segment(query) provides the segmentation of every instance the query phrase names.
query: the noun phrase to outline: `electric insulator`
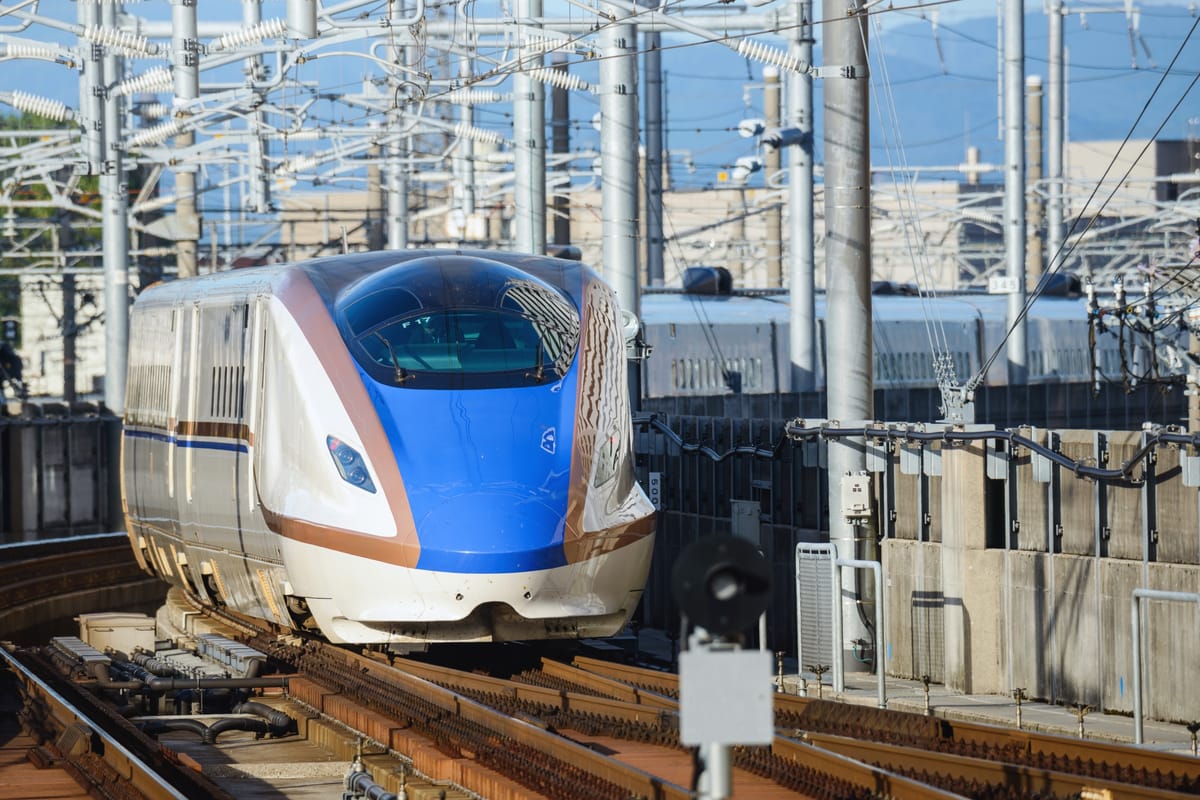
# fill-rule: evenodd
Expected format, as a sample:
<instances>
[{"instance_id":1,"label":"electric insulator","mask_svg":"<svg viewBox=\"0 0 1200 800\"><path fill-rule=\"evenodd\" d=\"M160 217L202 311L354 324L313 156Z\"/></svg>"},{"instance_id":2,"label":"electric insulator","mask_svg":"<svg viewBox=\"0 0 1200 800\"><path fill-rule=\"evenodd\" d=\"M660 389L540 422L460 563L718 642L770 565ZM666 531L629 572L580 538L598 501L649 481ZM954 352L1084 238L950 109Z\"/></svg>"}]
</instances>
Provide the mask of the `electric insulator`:
<instances>
[{"instance_id":1,"label":"electric insulator","mask_svg":"<svg viewBox=\"0 0 1200 800\"><path fill-rule=\"evenodd\" d=\"M535 68L525 72L530 78L566 90L578 90L583 91L590 90L592 86L576 75L565 71L545 68Z\"/></svg>"},{"instance_id":2,"label":"electric insulator","mask_svg":"<svg viewBox=\"0 0 1200 800\"><path fill-rule=\"evenodd\" d=\"M139 103L133 108L133 113L144 120L155 120L164 118L171 114L171 109L167 104L156 102L149 103Z\"/></svg>"},{"instance_id":3,"label":"electric insulator","mask_svg":"<svg viewBox=\"0 0 1200 800\"><path fill-rule=\"evenodd\" d=\"M129 139L129 148L135 148L158 144L182 132L184 125L182 121L177 119L173 119L135 133Z\"/></svg>"},{"instance_id":4,"label":"electric insulator","mask_svg":"<svg viewBox=\"0 0 1200 800\"><path fill-rule=\"evenodd\" d=\"M287 32L287 22L282 19L276 18L257 23L249 28L223 35L214 41L209 48L212 53L259 43L267 39L283 38Z\"/></svg>"},{"instance_id":5,"label":"electric insulator","mask_svg":"<svg viewBox=\"0 0 1200 800\"><path fill-rule=\"evenodd\" d=\"M558 50L562 50L572 47L572 42L567 39L534 34L526 37L523 42L524 48L544 53Z\"/></svg>"},{"instance_id":6,"label":"electric insulator","mask_svg":"<svg viewBox=\"0 0 1200 800\"><path fill-rule=\"evenodd\" d=\"M20 111L61 122L74 118L74 111L59 101L29 94L18 90L13 92L0 94L0 97L6 97L8 104Z\"/></svg>"},{"instance_id":7,"label":"electric insulator","mask_svg":"<svg viewBox=\"0 0 1200 800\"><path fill-rule=\"evenodd\" d=\"M503 144L505 140L501 135L495 132L471 126L464 123L460 123L454 128L456 136L479 142L497 144Z\"/></svg>"},{"instance_id":8,"label":"electric insulator","mask_svg":"<svg viewBox=\"0 0 1200 800\"><path fill-rule=\"evenodd\" d=\"M505 97L502 93L486 90L456 89L434 98L439 101L457 105L480 105L504 102Z\"/></svg>"},{"instance_id":9,"label":"electric insulator","mask_svg":"<svg viewBox=\"0 0 1200 800\"><path fill-rule=\"evenodd\" d=\"M754 60L798 73L804 73L810 71L811 65L805 64L797 57L789 54L782 50L751 39L744 39L739 41L735 49L738 54Z\"/></svg>"},{"instance_id":10,"label":"electric insulator","mask_svg":"<svg viewBox=\"0 0 1200 800\"><path fill-rule=\"evenodd\" d=\"M113 88L114 96L127 96L141 92L149 92L164 91L173 88L173 76L169 67L158 67L122 82Z\"/></svg>"},{"instance_id":11,"label":"electric insulator","mask_svg":"<svg viewBox=\"0 0 1200 800\"><path fill-rule=\"evenodd\" d=\"M94 25L86 28L83 33L83 38L100 45L122 51L129 54L152 56L158 54L159 50L158 45L150 43L147 37L113 28L105 28Z\"/></svg>"},{"instance_id":12,"label":"electric insulator","mask_svg":"<svg viewBox=\"0 0 1200 800\"><path fill-rule=\"evenodd\" d=\"M5 47L5 55L9 58L27 58L56 60L62 57L58 49L34 43L10 40L3 43Z\"/></svg>"}]
</instances>

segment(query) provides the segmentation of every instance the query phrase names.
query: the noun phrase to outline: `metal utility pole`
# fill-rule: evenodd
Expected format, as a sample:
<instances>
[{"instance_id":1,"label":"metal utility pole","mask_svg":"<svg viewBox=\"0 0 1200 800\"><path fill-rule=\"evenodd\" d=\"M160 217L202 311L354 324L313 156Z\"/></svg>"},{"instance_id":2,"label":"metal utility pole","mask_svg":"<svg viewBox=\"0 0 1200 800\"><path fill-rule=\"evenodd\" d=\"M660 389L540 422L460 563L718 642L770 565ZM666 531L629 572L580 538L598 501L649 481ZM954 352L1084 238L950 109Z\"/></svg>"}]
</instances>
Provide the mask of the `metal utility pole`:
<instances>
[{"instance_id":1,"label":"metal utility pole","mask_svg":"<svg viewBox=\"0 0 1200 800\"><path fill-rule=\"evenodd\" d=\"M782 287L782 210L781 203L771 203L765 214L766 236L766 287L771 288ZM764 91L764 123L767 130L777 129L780 125L780 72L777 67L768 66L763 69ZM764 156L765 174L768 182L778 176L782 165L782 155L779 147L766 148Z\"/></svg>"},{"instance_id":2,"label":"metal utility pole","mask_svg":"<svg viewBox=\"0 0 1200 800\"><path fill-rule=\"evenodd\" d=\"M407 139L392 139L387 146L387 163L386 167L387 187L387 247L394 250L407 249L409 245L408 224L407 148L403 143ZM407 65L407 49L401 45L395 45L389 48L389 55L392 62L398 68ZM387 114L387 131L393 132L401 129L403 123L400 113L394 102ZM402 19L405 13L405 2L398 2L390 6L392 20ZM389 77L389 89L394 99L397 87L394 75Z\"/></svg>"},{"instance_id":3,"label":"metal utility pole","mask_svg":"<svg viewBox=\"0 0 1200 800\"><path fill-rule=\"evenodd\" d=\"M1041 76L1031 75L1026 78L1026 111L1028 120L1026 146L1027 182L1031 190L1027 194L1027 227L1026 250L1027 276L1026 289L1034 291L1043 273L1043 242L1041 228L1045 205L1037 188L1042 176L1042 129L1043 123L1042 102L1043 94Z\"/></svg>"},{"instance_id":4,"label":"metal utility pole","mask_svg":"<svg viewBox=\"0 0 1200 800\"><path fill-rule=\"evenodd\" d=\"M1007 345L1009 381L1011 385L1024 385L1027 381L1027 354L1025 321L1022 315L1026 300L1025 251L1026 230L1025 207L1026 180L1024 154L1025 121L1023 96L1024 86L1024 0L1011 0L1005 4L1004 30L1005 142L1006 154L1005 175L1005 241L1009 295L1007 323L1012 332Z\"/></svg>"},{"instance_id":5,"label":"metal utility pole","mask_svg":"<svg viewBox=\"0 0 1200 800\"><path fill-rule=\"evenodd\" d=\"M552 151L555 155L567 155L570 151L570 115L569 90L556 85L551 91L551 117ZM571 243L570 202L565 186L559 185L553 196L553 240L556 245L567 245ZM568 73L568 62L565 54L556 52L551 57L552 69L564 74ZM569 175L569 164L563 163L556 166L556 170Z\"/></svg>"},{"instance_id":6,"label":"metal utility pole","mask_svg":"<svg viewBox=\"0 0 1200 800\"><path fill-rule=\"evenodd\" d=\"M367 189L366 196L368 220L366 225L367 249L371 251L383 250L384 245L384 218L387 201L386 193L383 186L381 162L384 149L379 145L374 145L370 150L367 171Z\"/></svg>"},{"instance_id":7,"label":"metal utility pole","mask_svg":"<svg viewBox=\"0 0 1200 800\"><path fill-rule=\"evenodd\" d=\"M62 315L61 328L63 343L63 401L70 410L77 398L77 354L76 341L78 332L76 306L76 276L69 272L63 272L61 284L61 301Z\"/></svg>"},{"instance_id":8,"label":"metal utility pole","mask_svg":"<svg viewBox=\"0 0 1200 800\"><path fill-rule=\"evenodd\" d=\"M793 27L794 35L790 48L804 71L789 76L789 124L800 131L802 142L787 149L789 182L789 236L791 248L789 262L791 294L790 327L791 384L794 391L807 392L815 389L818 363L816 347L815 293L813 142L813 77L807 70L812 63L813 45L812 0L795 0L794 6L798 24Z\"/></svg>"},{"instance_id":9,"label":"metal utility pole","mask_svg":"<svg viewBox=\"0 0 1200 800\"><path fill-rule=\"evenodd\" d=\"M105 324L106 344L105 405L113 414L123 414L125 406L125 386L129 331L128 259L129 255L128 199L124 178L122 153L123 99L107 89L120 80L122 60L110 46L104 56L104 125L108 142L106 157L101 175L103 260L105 279ZM120 8L119 0L101 4L102 24L106 29L115 29Z\"/></svg>"},{"instance_id":10,"label":"metal utility pole","mask_svg":"<svg viewBox=\"0 0 1200 800\"><path fill-rule=\"evenodd\" d=\"M311 39L318 36L316 0L287 0L286 9L286 14L288 33L290 37L300 39Z\"/></svg>"},{"instance_id":11,"label":"metal utility pole","mask_svg":"<svg viewBox=\"0 0 1200 800\"><path fill-rule=\"evenodd\" d=\"M191 0L172 0L172 72L174 79L175 104L181 104L199 97L199 82L198 65L199 49L196 6ZM200 227L195 198L196 184L196 164L183 157L175 167L177 238L177 277L184 278L197 275L197 249ZM195 144L195 133L189 130L178 134L174 139L176 152L185 152Z\"/></svg>"},{"instance_id":12,"label":"metal utility pole","mask_svg":"<svg viewBox=\"0 0 1200 800\"><path fill-rule=\"evenodd\" d=\"M652 287L664 286L663 185L663 108L662 85L661 37L658 32L644 33L644 50L643 61L645 77L644 103L646 154L645 163L646 178L645 182L647 282Z\"/></svg>"},{"instance_id":13,"label":"metal utility pole","mask_svg":"<svg viewBox=\"0 0 1200 800\"><path fill-rule=\"evenodd\" d=\"M1048 202L1046 244L1050 271L1054 271L1061 262L1064 239L1063 161L1064 145L1064 52L1062 0L1049 0L1048 8L1049 18L1048 23L1049 41L1047 111L1048 116L1046 169L1048 181Z\"/></svg>"},{"instance_id":14,"label":"metal utility pole","mask_svg":"<svg viewBox=\"0 0 1200 800\"><path fill-rule=\"evenodd\" d=\"M637 234L637 164L639 136L637 121L636 52L636 27L619 21L606 26L600 33L601 62L600 66L602 271L616 292L622 309L637 314L639 309L639 280ZM614 19L623 19L629 15L617 6L602 4L600 12Z\"/></svg>"},{"instance_id":15,"label":"metal utility pole","mask_svg":"<svg viewBox=\"0 0 1200 800\"><path fill-rule=\"evenodd\" d=\"M515 242L517 250L537 254L545 254L546 232L545 96L543 84L530 75L530 71L543 69L542 45L530 40L538 27L523 24L518 30L524 39L519 45L522 55L520 68L514 77L514 186ZM543 0L517 0L517 15L522 21L542 17Z\"/></svg>"},{"instance_id":16,"label":"metal utility pole","mask_svg":"<svg viewBox=\"0 0 1200 800\"><path fill-rule=\"evenodd\" d=\"M262 135L266 127L266 115L262 110L255 110L252 119L248 174L249 209L257 214L270 212L271 198L270 178L267 160L269 153L266 137ZM243 24L247 30L253 29L262 22L261 6L262 0L243 0ZM262 55L254 55L247 59L245 69L247 83L251 84L263 80L266 76ZM374 185L378 186L378 174Z\"/></svg>"},{"instance_id":17,"label":"metal utility pole","mask_svg":"<svg viewBox=\"0 0 1200 800\"><path fill-rule=\"evenodd\" d=\"M455 188L460 194L460 206L463 224L462 239L480 239L486 237L486 233L476 227L477 211L476 178L475 169L475 141L469 137L464 137L459 143L455 158L455 166L458 184ZM460 120L469 130L475 126L474 104L466 103L460 111ZM472 61L469 55L464 55L459 62L460 74L465 80L469 80L473 73Z\"/></svg>"},{"instance_id":18,"label":"metal utility pole","mask_svg":"<svg viewBox=\"0 0 1200 800\"><path fill-rule=\"evenodd\" d=\"M870 192L867 15L851 13L861 9L857 2L847 8L846 0L823 0L824 59L831 75L824 83L825 223L825 251L827 298L827 387L828 417L850 425L874 419L870 220ZM866 471L865 444L862 439L831 440L828 450L830 537L839 558L878 560L873 520L853 525L843 510L843 482ZM855 596L841 598L844 620L842 646L845 664L862 663L854 657L854 641L872 641L859 606L873 601L867 588L858 581ZM876 649L877 668L883 668L880 655ZM881 642L883 631L875 632Z\"/></svg>"},{"instance_id":19,"label":"metal utility pole","mask_svg":"<svg viewBox=\"0 0 1200 800\"><path fill-rule=\"evenodd\" d=\"M102 171L105 158L105 139L103 97L101 93L103 84L101 48L81 37L80 46L84 54L82 59L83 67L79 84L79 115L83 133L86 175L97 174ZM77 17L79 24L84 30L100 26L100 3L78 2L77 7Z\"/></svg>"}]
</instances>

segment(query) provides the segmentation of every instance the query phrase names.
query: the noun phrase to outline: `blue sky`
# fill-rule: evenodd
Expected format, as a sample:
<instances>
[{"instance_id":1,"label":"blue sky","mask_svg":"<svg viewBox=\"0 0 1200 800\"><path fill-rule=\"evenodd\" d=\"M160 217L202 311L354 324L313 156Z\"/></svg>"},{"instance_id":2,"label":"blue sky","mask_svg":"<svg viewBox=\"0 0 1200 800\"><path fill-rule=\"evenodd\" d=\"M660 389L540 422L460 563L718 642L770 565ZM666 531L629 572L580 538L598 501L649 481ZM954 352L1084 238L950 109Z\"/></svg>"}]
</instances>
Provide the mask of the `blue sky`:
<instances>
[{"instance_id":1,"label":"blue sky","mask_svg":"<svg viewBox=\"0 0 1200 800\"><path fill-rule=\"evenodd\" d=\"M872 5L883 30L872 35L872 52L885 58L890 83L882 83L882 71L877 70L875 108L890 92L899 111L899 130L877 126L874 142L903 140L910 164L958 163L968 144L982 148L985 161L999 158L1001 150L997 109L996 1L962 0L915 9L895 0ZM1194 19L1190 0L1165 0L1139 9L1142 40L1131 43L1123 2L1092 3L1086 20L1074 14L1064 21L1071 62L1068 130L1073 138L1122 138L1145 102ZM739 57L728 48L673 36L664 57L668 100L668 145L677 151L671 167L680 187L710 186L737 157L755 153L754 143L736 135L737 123L743 118L762 115L761 65ZM39 63L31 70L28 62L0 62L0 89L20 89L56 97L73 106L77 103L75 74L69 69ZM368 69L361 60L318 60L304 68L338 91L354 91ZM1027 2L1027 74L1045 74L1046 42L1042 3ZM577 146L597 145L590 121L598 106L595 96L572 96ZM1200 70L1200 33L1185 53L1182 76L1165 81L1159 103L1173 102L1182 93L1186 76ZM1200 98L1190 96L1163 131L1166 138L1184 138ZM242 5L234 0L208 0L200 5L201 19L239 19ZM480 109L476 124L502 132L511 126L510 108L501 104ZM128 4L129 13L161 19L169 17L169 4L161 2ZM74 17L74 4L42 3L43 10L66 20ZM69 43L69 34L42 28L20 35ZM263 18L285 15L284 0L266 0ZM569 7L574 17L585 13L558 0L546 0L547 12ZM1139 133L1148 135L1145 125L1166 113L1155 107ZM487 2L480 2L473 12L482 18ZM883 162L884 153L872 153L875 162ZM819 17L822 3L814 0L814 11ZM818 118L821 88L817 83Z\"/></svg>"}]
</instances>

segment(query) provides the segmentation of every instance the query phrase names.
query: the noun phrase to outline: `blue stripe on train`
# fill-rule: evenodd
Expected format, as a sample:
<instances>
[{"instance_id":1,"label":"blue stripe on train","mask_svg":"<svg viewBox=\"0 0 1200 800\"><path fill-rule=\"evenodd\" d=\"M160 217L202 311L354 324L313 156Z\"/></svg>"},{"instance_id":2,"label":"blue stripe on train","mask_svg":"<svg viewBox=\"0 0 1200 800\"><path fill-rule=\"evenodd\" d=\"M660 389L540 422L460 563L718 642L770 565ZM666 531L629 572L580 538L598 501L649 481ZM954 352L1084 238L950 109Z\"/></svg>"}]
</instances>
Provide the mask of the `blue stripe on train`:
<instances>
[{"instance_id":1,"label":"blue stripe on train","mask_svg":"<svg viewBox=\"0 0 1200 800\"><path fill-rule=\"evenodd\" d=\"M564 524L567 509L577 387L577 365L573 365L563 380L552 384L500 389L424 390L383 386L359 370L386 433L402 477L421 546L418 568L457 573L507 573L547 569L565 565Z\"/></svg>"},{"instance_id":2,"label":"blue stripe on train","mask_svg":"<svg viewBox=\"0 0 1200 800\"><path fill-rule=\"evenodd\" d=\"M179 447L199 449L207 449L232 452L248 453L248 448L246 444L227 441L216 441L180 438L171 435L153 431L130 429L126 428L123 432L125 437L134 438L144 438L168 444L173 444Z\"/></svg>"}]
</instances>

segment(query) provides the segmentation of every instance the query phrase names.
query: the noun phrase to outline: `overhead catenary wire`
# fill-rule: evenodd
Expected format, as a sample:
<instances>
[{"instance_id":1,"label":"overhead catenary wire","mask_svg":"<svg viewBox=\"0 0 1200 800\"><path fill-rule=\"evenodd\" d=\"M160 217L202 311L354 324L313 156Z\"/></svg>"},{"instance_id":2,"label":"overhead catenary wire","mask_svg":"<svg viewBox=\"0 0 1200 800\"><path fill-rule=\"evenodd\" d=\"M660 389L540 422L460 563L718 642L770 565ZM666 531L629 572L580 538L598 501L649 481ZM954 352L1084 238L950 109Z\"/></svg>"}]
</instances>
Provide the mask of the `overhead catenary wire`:
<instances>
[{"instance_id":1,"label":"overhead catenary wire","mask_svg":"<svg viewBox=\"0 0 1200 800\"><path fill-rule=\"evenodd\" d=\"M1149 110L1151 104L1182 54L1200 22L1200 17L1196 17L1179 47L1117 149L1101 177L1077 215L1072 227L1063 238L1064 254L1062 248L1048 259L1053 266L1030 294L1016 320L1013 320L1001 341L985 362L979 371L967 384L967 389L972 390L979 385L998 356L1003 351L1017 326L1027 315L1032 306L1049 285L1048 278L1059 273L1068 258L1078 245L1078 239L1068 247L1066 243L1074 236L1074 230L1099 192L1109 174L1118 162L1121 152L1132 137L1142 119ZM1088 220L1079 237L1087 233L1094 225L1140 159L1196 84L1200 77L1199 71L1192 79L1145 145L1097 210Z\"/></svg>"}]
</instances>

